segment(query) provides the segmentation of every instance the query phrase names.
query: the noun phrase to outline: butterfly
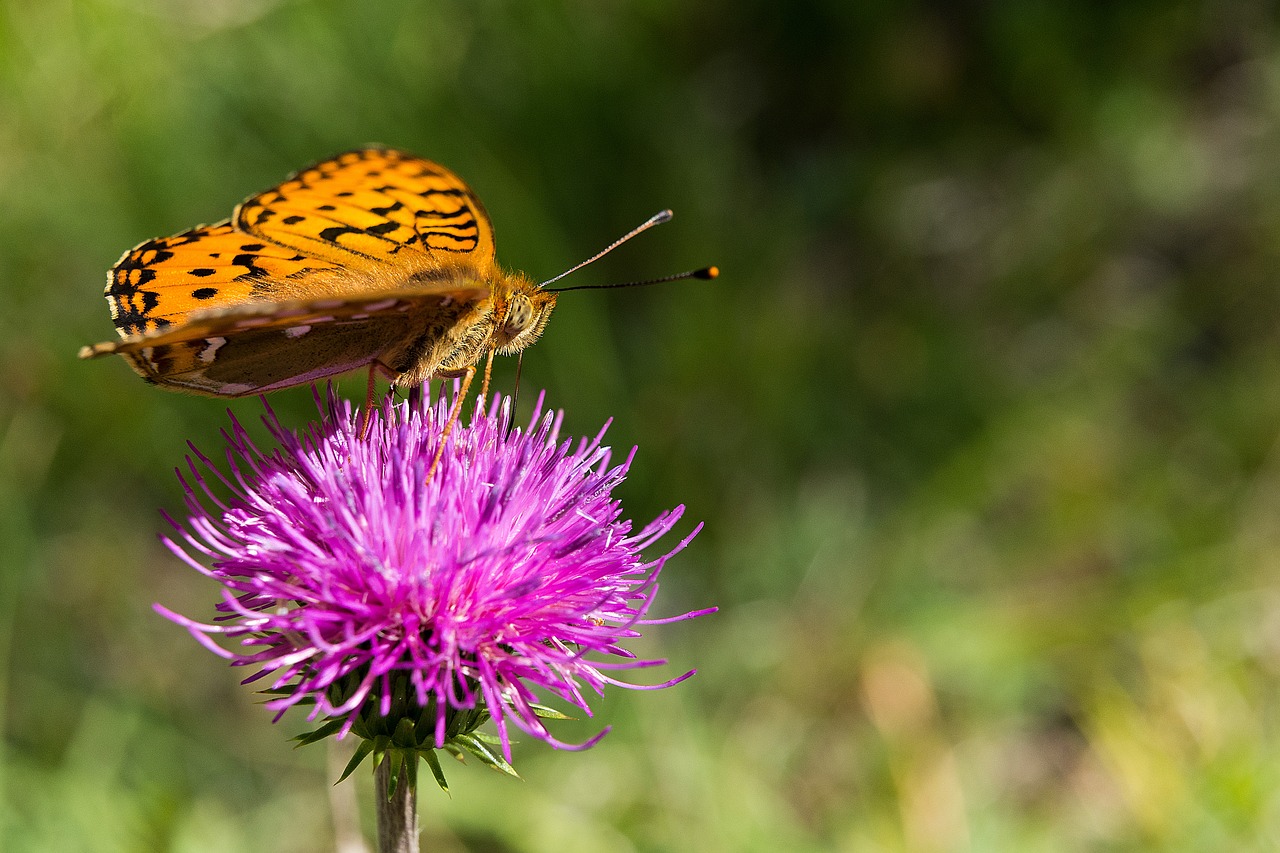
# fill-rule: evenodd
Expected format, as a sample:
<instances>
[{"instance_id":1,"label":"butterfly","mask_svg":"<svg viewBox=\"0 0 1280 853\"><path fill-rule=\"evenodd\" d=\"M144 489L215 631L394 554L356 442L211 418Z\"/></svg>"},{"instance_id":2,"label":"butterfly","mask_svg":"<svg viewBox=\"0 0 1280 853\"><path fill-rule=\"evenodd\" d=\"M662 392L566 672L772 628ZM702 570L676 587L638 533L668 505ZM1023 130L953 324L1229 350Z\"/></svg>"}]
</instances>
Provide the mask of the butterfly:
<instances>
[{"instance_id":1,"label":"butterfly","mask_svg":"<svg viewBox=\"0 0 1280 853\"><path fill-rule=\"evenodd\" d=\"M109 273L105 293L120 340L82 347L80 359L119 353L146 381L170 389L219 397L239 397L309 383L360 368L369 370L368 412L376 376L388 377L394 387L412 387L435 378L463 378L462 397L475 372L475 364L486 355L485 390L494 353L517 354L539 338L556 303L557 293L577 288L548 289L547 285L592 262L640 232L671 217L665 210L588 260L542 284L496 265L493 225L478 197L457 175L437 163L394 149L371 145L313 164L238 205L229 220L142 243L124 254ZM633 284L646 284L689 277L715 278L713 267Z\"/></svg>"},{"instance_id":2,"label":"butterfly","mask_svg":"<svg viewBox=\"0 0 1280 853\"><path fill-rule=\"evenodd\" d=\"M105 293L120 340L81 348L81 359L119 353L148 382L172 389L221 397L239 397L311 382L364 366L399 385L412 386L432 378L464 375L485 352L516 353L538 339L555 305L557 294L540 289L529 277L496 266L493 228L481 202L463 181L441 165L397 150L372 146L340 154L289 176L284 182L239 204L229 220L146 242L125 253L109 273Z\"/></svg>"}]
</instances>

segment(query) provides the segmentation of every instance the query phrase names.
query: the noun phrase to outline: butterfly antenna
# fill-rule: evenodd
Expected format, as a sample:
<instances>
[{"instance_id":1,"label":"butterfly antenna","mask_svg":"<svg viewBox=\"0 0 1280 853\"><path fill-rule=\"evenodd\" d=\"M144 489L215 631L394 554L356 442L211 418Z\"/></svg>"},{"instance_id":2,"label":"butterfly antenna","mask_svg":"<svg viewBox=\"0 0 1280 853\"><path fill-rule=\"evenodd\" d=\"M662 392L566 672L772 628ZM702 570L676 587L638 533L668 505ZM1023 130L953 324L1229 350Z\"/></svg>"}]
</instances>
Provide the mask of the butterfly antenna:
<instances>
[{"instance_id":1,"label":"butterfly antenna","mask_svg":"<svg viewBox=\"0 0 1280 853\"><path fill-rule=\"evenodd\" d=\"M715 266L709 266L703 268L640 281L595 285L583 285L568 287L547 289L551 292L564 292L577 290L606 289L644 286L692 278L707 280L716 279L719 275L719 268Z\"/></svg>"},{"instance_id":2,"label":"butterfly antenna","mask_svg":"<svg viewBox=\"0 0 1280 853\"><path fill-rule=\"evenodd\" d=\"M673 213L669 208L656 214L596 254L566 271L540 284L539 288L543 288L598 260L634 237L655 226L670 221L673 217Z\"/></svg>"}]
</instances>

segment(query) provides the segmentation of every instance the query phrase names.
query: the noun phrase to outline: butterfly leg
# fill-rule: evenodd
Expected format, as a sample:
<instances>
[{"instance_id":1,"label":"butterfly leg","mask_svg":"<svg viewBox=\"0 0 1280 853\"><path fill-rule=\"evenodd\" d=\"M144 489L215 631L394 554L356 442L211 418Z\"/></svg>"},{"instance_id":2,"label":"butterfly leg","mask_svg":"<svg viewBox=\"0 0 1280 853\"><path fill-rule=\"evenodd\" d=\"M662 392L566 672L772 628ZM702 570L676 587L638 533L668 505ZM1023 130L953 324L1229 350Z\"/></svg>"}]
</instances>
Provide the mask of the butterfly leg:
<instances>
[{"instance_id":1,"label":"butterfly leg","mask_svg":"<svg viewBox=\"0 0 1280 853\"><path fill-rule=\"evenodd\" d=\"M397 374L379 361L375 360L370 362L367 383L367 388L365 404L361 414L358 434L360 441L365 439L370 424L374 402L376 376L380 372L394 380Z\"/></svg>"},{"instance_id":2,"label":"butterfly leg","mask_svg":"<svg viewBox=\"0 0 1280 853\"><path fill-rule=\"evenodd\" d=\"M514 387L511 399L511 405L510 410L512 414L512 423L514 423L514 414L518 400L522 367L523 350L517 354L516 373Z\"/></svg>"},{"instance_id":3,"label":"butterfly leg","mask_svg":"<svg viewBox=\"0 0 1280 853\"><path fill-rule=\"evenodd\" d=\"M358 437L362 441L366 438L372 415L372 411L375 389L376 370L377 361L370 363L367 382L367 390L365 404L362 410L358 432Z\"/></svg>"},{"instance_id":4,"label":"butterfly leg","mask_svg":"<svg viewBox=\"0 0 1280 853\"><path fill-rule=\"evenodd\" d=\"M490 383L491 371L495 353L495 348L490 347L483 376L482 386L479 397L482 406L487 405L487 395Z\"/></svg>"},{"instance_id":5,"label":"butterfly leg","mask_svg":"<svg viewBox=\"0 0 1280 853\"><path fill-rule=\"evenodd\" d=\"M476 373L475 365L469 365L462 376L461 386L451 406L447 422L441 435L440 442L424 483L430 482L441 460L447 441L460 414L462 404L465 399L470 385Z\"/></svg>"}]
</instances>

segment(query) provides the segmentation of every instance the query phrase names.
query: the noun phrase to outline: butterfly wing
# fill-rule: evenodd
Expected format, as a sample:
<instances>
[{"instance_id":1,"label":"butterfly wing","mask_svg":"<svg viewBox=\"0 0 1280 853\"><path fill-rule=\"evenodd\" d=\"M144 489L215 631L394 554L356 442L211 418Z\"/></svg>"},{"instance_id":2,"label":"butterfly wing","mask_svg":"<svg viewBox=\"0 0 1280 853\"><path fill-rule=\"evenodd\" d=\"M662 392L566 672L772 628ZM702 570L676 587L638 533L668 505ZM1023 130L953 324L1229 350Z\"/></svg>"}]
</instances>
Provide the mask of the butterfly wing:
<instances>
[{"instance_id":1,"label":"butterfly wing","mask_svg":"<svg viewBox=\"0 0 1280 853\"><path fill-rule=\"evenodd\" d=\"M202 226L173 236L149 240L125 253L109 273L105 293L117 331L123 337L160 332L181 325L190 314L211 307L264 298L276 282L303 279L321 271L332 272L337 268L329 262L301 255L298 251L265 242L237 230L227 221L210 226Z\"/></svg>"},{"instance_id":2,"label":"butterfly wing","mask_svg":"<svg viewBox=\"0 0 1280 853\"><path fill-rule=\"evenodd\" d=\"M294 174L278 186L243 202L229 221L146 242L125 254L109 274L107 296L121 341L82 348L81 358L120 353L144 378L161 385L217 396L238 396L301 384L373 363L389 353L391 373L409 370L412 355L427 352L490 295L485 283L494 269L493 229L480 201L454 173L432 162L391 149L370 147L335 156Z\"/></svg>"},{"instance_id":3,"label":"butterfly wing","mask_svg":"<svg viewBox=\"0 0 1280 853\"><path fill-rule=\"evenodd\" d=\"M481 276L493 268L495 249L493 228L481 202L465 183L452 172L436 163L393 149L367 147L338 155L295 173L278 186L249 199L237 208L232 221L244 232L289 249L336 264L347 265L355 259L423 266L400 255L424 253L437 258L437 264L466 259Z\"/></svg>"},{"instance_id":4,"label":"butterfly wing","mask_svg":"<svg viewBox=\"0 0 1280 853\"><path fill-rule=\"evenodd\" d=\"M251 302L193 313L184 324L166 332L142 335L81 349L81 359L117 353L125 357L138 373L151 382L211 396L236 397L307 383L377 362L384 354L401 351L404 341L422 337L427 318L465 310L489 294L485 288L421 288L413 291L378 294L360 298L320 298L282 302Z\"/></svg>"}]
</instances>

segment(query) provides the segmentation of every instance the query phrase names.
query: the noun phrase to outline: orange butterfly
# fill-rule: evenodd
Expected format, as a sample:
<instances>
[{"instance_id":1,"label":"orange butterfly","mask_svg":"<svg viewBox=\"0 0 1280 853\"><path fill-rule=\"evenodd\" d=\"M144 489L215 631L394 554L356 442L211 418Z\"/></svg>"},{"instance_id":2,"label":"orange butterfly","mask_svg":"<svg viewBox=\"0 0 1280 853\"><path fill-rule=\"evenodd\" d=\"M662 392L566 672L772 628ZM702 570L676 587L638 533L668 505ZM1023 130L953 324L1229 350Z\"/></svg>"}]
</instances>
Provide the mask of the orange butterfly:
<instances>
[{"instance_id":1,"label":"orange butterfly","mask_svg":"<svg viewBox=\"0 0 1280 853\"><path fill-rule=\"evenodd\" d=\"M431 378L466 374L486 351L515 353L537 340L557 300L521 273L509 273L496 266L493 229L480 201L456 175L437 164L394 150L371 147L342 154L297 173L278 186L240 204L229 221L146 242L126 253L109 273L106 295L121 340L82 348L81 359L118 352L148 381L168 388L222 397L237 397L302 384L365 366L407 387Z\"/></svg>"},{"instance_id":2,"label":"orange butterfly","mask_svg":"<svg viewBox=\"0 0 1280 853\"><path fill-rule=\"evenodd\" d=\"M370 405L377 373L389 378L396 387L411 387L435 378L462 377L464 397L479 359L486 354L485 389L494 353L516 354L539 338L560 292L545 287L672 215L665 210L585 262L542 284L496 266L493 227L480 201L461 179L440 165L397 150L372 146L344 153L296 173L277 186L241 203L228 221L145 242L125 254L110 272L105 293L121 340L81 348L81 359L120 353L145 380L167 388L220 397L238 397L303 384L367 366ZM717 269L709 268L636 284L690 277L715 278Z\"/></svg>"}]
</instances>

